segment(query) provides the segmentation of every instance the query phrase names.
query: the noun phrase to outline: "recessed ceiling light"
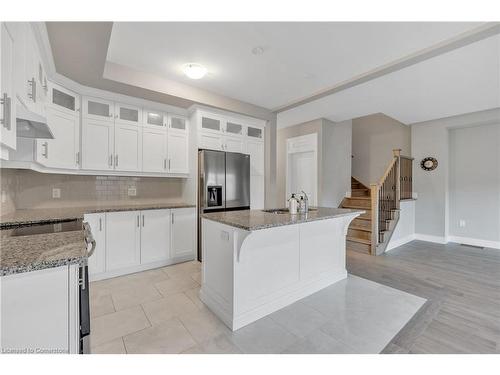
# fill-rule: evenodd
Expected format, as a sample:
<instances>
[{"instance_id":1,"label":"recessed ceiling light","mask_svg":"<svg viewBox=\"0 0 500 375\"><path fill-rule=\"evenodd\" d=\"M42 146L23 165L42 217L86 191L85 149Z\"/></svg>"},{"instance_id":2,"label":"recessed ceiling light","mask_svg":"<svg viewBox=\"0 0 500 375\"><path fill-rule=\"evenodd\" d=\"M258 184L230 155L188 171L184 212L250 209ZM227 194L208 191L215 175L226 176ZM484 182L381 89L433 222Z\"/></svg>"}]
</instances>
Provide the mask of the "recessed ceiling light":
<instances>
[{"instance_id":1,"label":"recessed ceiling light","mask_svg":"<svg viewBox=\"0 0 500 375\"><path fill-rule=\"evenodd\" d=\"M257 55L262 55L264 52L264 48L261 46L257 46L255 47L251 50L252 54Z\"/></svg>"},{"instance_id":2,"label":"recessed ceiling light","mask_svg":"<svg viewBox=\"0 0 500 375\"><path fill-rule=\"evenodd\" d=\"M188 63L183 66L183 71L185 75L189 78L194 79L200 79L206 75L207 71L205 67L200 64L194 63Z\"/></svg>"}]
</instances>

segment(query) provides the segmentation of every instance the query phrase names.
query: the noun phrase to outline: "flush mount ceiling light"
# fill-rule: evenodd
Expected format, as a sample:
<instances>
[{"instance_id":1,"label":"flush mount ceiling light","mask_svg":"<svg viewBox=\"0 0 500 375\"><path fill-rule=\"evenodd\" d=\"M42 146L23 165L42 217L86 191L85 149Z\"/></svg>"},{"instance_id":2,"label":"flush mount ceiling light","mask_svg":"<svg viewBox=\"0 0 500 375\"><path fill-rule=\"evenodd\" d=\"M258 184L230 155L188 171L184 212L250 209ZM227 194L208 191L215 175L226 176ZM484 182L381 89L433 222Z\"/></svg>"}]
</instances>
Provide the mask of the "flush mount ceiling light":
<instances>
[{"instance_id":1,"label":"flush mount ceiling light","mask_svg":"<svg viewBox=\"0 0 500 375\"><path fill-rule=\"evenodd\" d=\"M194 63L188 63L183 66L183 71L185 75L189 78L194 79L200 79L206 75L207 71L205 67L200 64Z\"/></svg>"}]
</instances>

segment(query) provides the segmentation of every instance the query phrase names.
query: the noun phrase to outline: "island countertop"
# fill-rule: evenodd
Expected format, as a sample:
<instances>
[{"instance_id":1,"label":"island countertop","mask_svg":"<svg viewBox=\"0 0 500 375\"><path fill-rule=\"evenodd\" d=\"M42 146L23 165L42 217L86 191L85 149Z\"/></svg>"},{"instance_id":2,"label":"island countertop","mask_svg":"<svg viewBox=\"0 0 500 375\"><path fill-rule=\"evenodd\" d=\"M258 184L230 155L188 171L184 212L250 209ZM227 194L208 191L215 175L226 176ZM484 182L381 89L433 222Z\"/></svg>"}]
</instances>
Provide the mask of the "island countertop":
<instances>
[{"instance_id":1,"label":"island countertop","mask_svg":"<svg viewBox=\"0 0 500 375\"><path fill-rule=\"evenodd\" d=\"M20 209L10 213L0 216L0 228L6 228L14 226L37 224L54 223L64 221L83 219L84 214L108 212L144 210L163 209L182 208L195 207L194 205L185 203L154 202L150 203L109 204L91 205L83 207L40 208L32 209Z\"/></svg>"},{"instance_id":2,"label":"island countertop","mask_svg":"<svg viewBox=\"0 0 500 375\"><path fill-rule=\"evenodd\" d=\"M252 231L264 229L313 221L330 219L345 216L357 214L362 214L366 211L349 209L337 208L318 207L312 209L306 214L300 214L292 215L288 213L274 213L261 210L249 210L229 211L208 213L204 213L202 217L207 219L248 231Z\"/></svg>"}]
</instances>

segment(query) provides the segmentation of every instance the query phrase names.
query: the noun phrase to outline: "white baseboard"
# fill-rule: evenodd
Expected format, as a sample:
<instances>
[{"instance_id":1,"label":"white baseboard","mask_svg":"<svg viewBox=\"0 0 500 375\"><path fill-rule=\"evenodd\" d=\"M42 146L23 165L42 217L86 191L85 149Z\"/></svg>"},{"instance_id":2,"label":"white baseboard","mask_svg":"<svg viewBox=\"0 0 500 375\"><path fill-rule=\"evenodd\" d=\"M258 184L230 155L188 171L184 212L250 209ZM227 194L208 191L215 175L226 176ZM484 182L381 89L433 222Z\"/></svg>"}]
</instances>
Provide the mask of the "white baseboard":
<instances>
[{"instance_id":1,"label":"white baseboard","mask_svg":"<svg viewBox=\"0 0 500 375\"><path fill-rule=\"evenodd\" d=\"M416 233L414 239L417 240L442 244L446 244L448 241L446 237L442 236L438 236L422 234Z\"/></svg>"},{"instance_id":2,"label":"white baseboard","mask_svg":"<svg viewBox=\"0 0 500 375\"><path fill-rule=\"evenodd\" d=\"M451 242L459 243L469 245L483 247L498 249L500 249L500 241L495 241L485 240L473 238L456 236L449 236L448 239Z\"/></svg>"},{"instance_id":3,"label":"white baseboard","mask_svg":"<svg viewBox=\"0 0 500 375\"><path fill-rule=\"evenodd\" d=\"M386 252L403 245L416 239L415 234L412 234L405 237L395 240L391 240L388 245L385 251L387 251Z\"/></svg>"}]
</instances>

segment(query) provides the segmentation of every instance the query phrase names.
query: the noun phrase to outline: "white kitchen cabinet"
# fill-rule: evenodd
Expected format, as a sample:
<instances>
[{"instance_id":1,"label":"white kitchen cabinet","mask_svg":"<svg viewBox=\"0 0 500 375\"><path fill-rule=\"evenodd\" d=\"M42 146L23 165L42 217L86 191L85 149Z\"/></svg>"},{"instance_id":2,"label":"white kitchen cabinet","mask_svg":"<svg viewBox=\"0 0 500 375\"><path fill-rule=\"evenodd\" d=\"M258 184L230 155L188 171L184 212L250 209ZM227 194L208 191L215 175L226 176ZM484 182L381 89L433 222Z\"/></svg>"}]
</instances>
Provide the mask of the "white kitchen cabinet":
<instances>
[{"instance_id":1,"label":"white kitchen cabinet","mask_svg":"<svg viewBox=\"0 0 500 375\"><path fill-rule=\"evenodd\" d=\"M264 142L257 140L247 140L247 148L246 153L250 155L250 175L264 175Z\"/></svg>"},{"instance_id":2,"label":"white kitchen cabinet","mask_svg":"<svg viewBox=\"0 0 500 375\"><path fill-rule=\"evenodd\" d=\"M150 126L142 128L142 153L142 172L149 172L166 173L168 169L167 154L167 132L165 127L153 127Z\"/></svg>"},{"instance_id":3,"label":"white kitchen cabinet","mask_svg":"<svg viewBox=\"0 0 500 375\"><path fill-rule=\"evenodd\" d=\"M102 99L89 97L83 97L83 118L88 119L96 120L106 122L114 122L114 102Z\"/></svg>"},{"instance_id":4,"label":"white kitchen cabinet","mask_svg":"<svg viewBox=\"0 0 500 375\"><path fill-rule=\"evenodd\" d=\"M257 139L261 139L262 140L264 136L264 129L259 127L251 126L247 126L247 131L246 136L249 138Z\"/></svg>"},{"instance_id":5,"label":"white kitchen cabinet","mask_svg":"<svg viewBox=\"0 0 500 375\"><path fill-rule=\"evenodd\" d=\"M199 131L206 133L221 134L223 129L223 118L211 114L199 113Z\"/></svg>"},{"instance_id":6,"label":"white kitchen cabinet","mask_svg":"<svg viewBox=\"0 0 500 375\"><path fill-rule=\"evenodd\" d=\"M80 96L72 91L65 88L59 85L49 82L48 99L48 107L51 107L60 111L74 116L79 118L80 108Z\"/></svg>"},{"instance_id":7,"label":"white kitchen cabinet","mask_svg":"<svg viewBox=\"0 0 500 375\"><path fill-rule=\"evenodd\" d=\"M222 135L218 134L208 133L203 133L205 132L198 134L198 148L203 149L215 150L219 151L223 150L223 146Z\"/></svg>"},{"instance_id":8,"label":"white kitchen cabinet","mask_svg":"<svg viewBox=\"0 0 500 375\"><path fill-rule=\"evenodd\" d=\"M162 127L166 127L166 123L168 120L167 115L160 111L154 110L144 109L143 112L143 123L142 121L143 126L154 127L152 128Z\"/></svg>"},{"instance_id":9,"label":"white kitchen cabinet","mask_svg":"<svg viewBox=\"0 0 500 375\"><path fill-rule=\"evenodd\" d=\"M54 139L36 139L36 161L41 164L47 167L69 169L78 169L80 161L80 153L79 149L80 137L80 121L77 115L64 112L49 107L46 112L47 123L54 135Z\"/></svg>"},{"instance_id":10,"label":"white kitchen cabinet","mask_svg":"<svg viewBox=\"0 0 500 375\"><path fill-rule=\"evenodd\" d=\"M0 143L2 147L7 147L12 150L16 150L16 126L15 107L16 101L14 75L14 39L13 34L5 22L0 23L0 107Z\"/></svg>"},{"instance_id":11,"label":"white kitchen cabinet","mask_svg":"<svg viewBox=\"0 0 500 375\"><path fill-rule=\"evenodd\" d=\"M88 260L88 269L90 277L103 273L106 269L106 218L104 213L96 213L94 214L88 214L84 216L84 221L88 223L90 226L93 237L96 242L96 247L92 256Z\"/></svg>"},{"instance_id":12,"label":"white kitchen cabinet","mask_svg":"<svg viewBox=\"0 0 500 375\"><path fill-rule=\"evenodd\" d=\"M130 105L118 103L115 103L115 112L114 110L115 118L115 122L123 124L139 126L142 120L142 110L141 108Z\"/></svg>"},{"instance_id":13,"label":"white kitchen cabinet","mask_svg":"<svg viewBox=\"0 0 500 375\"><path fill-rule=\"evenodd\" d=\"M1 337L0 346L2 352L7 353L11 350L22 350L35 353L46 350L65 353L69 352L71 347L70 338L70 327L72 320L69 315L70 298L77 286L77 278L72 278L69 265L17 274L1 277L1 302L0 325Z\"/></svg>"},{"instance_id":14,"label":"white kitchen cabinet","mask_svg":"<svg viewBox=\"0 0 500 375\"><path fill-rule=\"evenodd\" d=\"M149 210L141 211L141 264L163 261L167 261L170 257L170 210L166 209L160 209L158 210Z\"/></svg>"},{"instance_id":15,"label":"white kitchen cabinet","mask_svg":"<svg viewBox=\"0 0 500 375\"><path fill-rule=\"evenodd\" d=\"M114 128L114 169L122 171L140 171L142 168L142 129L135 125L129 125L121 123L115 123Z\"/></svg>"},{"instance_id":16,"label":"white kitchen cabinet","mask_svg":"<svg viewBox=\"0 0 500 375\"><path fill-rule=\"evenodd\" d=\"M84 118L82 121L82 168L89 170L103 170L101 171L113 170L114 166L114 122L97 120L90 118Z\"/></svg>"},{"instance_id":17,"label":"white kitchen cabinet","mask_svg":"<svg viewBox=\"0 0 500 375\"><path fill-rule=\"evenodd\" d=\"M232 152L243 153L244 151L244 142L242 137L225 135L222 139L223 145L223 150L228 152Z\"/></svg>"},{"instance_id":18,"label":"white kitchen cabinet","mask_svg":"<svg viewBox=\"0 0 500 375\"><path fill-rule=\"evenodd\" d=\"M169 131L176 131L187 132L188 128L187 119L184 117L176 115L169 115L168 123Z\"/></svg>"},{"instance_id":19,"label":"white kitchen cabinet","mask_svg":"<svg viewBox=\"0 0 500 375\"><path fill-rule=\"evenodd\" d=\"M188 136L186 133L169 131L167 137L168 169L170 173L180 173L184 174L189 173L189 168L188 159L189 153Z\"/></svg>"},{"instance_id":20,"label":"white kitchen cabinet","mask_svg":"<svg viewBox=\"0 0 500 375\"><path fill-rule=\"evenodd\" d=\"M184 259L194 257L196 238L196 216L194 208L180 208L171 210L171 243L170 252L172 260L181 258Z\"/></svg>"},{"instance_id":21,"label":"white kitchen cabinet","mask_svg":"<svg viewBox=\"0 0 500 375\"><path fill-rule=\"evenodd\" d=\"M112 212L106 213L106 270L109 271L117 270L136 266L140 264L140 211L126 211L124 212Z\"/></svg>"}]
</instances>

